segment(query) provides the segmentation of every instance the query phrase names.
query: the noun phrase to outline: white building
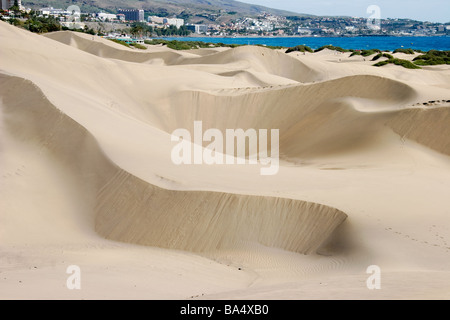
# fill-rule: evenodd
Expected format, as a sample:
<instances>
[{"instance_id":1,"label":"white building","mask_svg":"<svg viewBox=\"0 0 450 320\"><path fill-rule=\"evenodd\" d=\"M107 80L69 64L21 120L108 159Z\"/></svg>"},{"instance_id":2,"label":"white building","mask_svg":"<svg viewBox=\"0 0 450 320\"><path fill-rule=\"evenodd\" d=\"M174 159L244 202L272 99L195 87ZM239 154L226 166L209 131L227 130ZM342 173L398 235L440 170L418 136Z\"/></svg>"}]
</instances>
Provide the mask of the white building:
<instances>
[{"instance_id":1,"label":"white building","mask_svg":"<svg viewBox=\"0 0 450 320\"><path fill-rule=\"evenodd\" d=\"M148 22L153 24L162 25L172 25L177 27L178 28L184 25L184 19L172 18L167 18L155 16L149 16L148 18Z\"/></svg>"},{"instance_id":2,"label":"white building","mask_svg":"<svg viewBox=\"0 0 450 320\"><path fill-rule=\"evenodd\" d=\"M184 19L170 18L164 18L163 23L166 24L176 26L178 28L184 25Z\"/></svg>"},{"instance_id":3,"label":"white building","mask_svg":"<svg viewBox=\"0 0 450 320\"><path fill-rule=\"evenodd\" d=\"M46 8L42 8L38 10L38 12L40 15L49 16L49 15L54 16L67 15L71 15L71 12L68 11L63 9L56 9L52 7L48 7Z\"/></svg>"},{"instance_id":4,"label":"white building","mask_svg":"<svg viewBox=\"0 0 450 320\"><path fill-rule=\"evenodd\" d=\"M97 13L97 18L100 20L105 21L106 19L111 20L115 20L117 19L117 15L116 14L112 14L100 12L101 13Z\"/></svg>"},{"instance_id":5,"label":"white building","mask_svg":"<svg viewBox=\"0 0 450 320\"><path fill-rule=\"evenodd\" d=\"M206 25L202 25L197 24L193 25L186 25L186 28L191 31L198 34L207 33L208 30L208 26Z\"/></svg>"}]
</instances>

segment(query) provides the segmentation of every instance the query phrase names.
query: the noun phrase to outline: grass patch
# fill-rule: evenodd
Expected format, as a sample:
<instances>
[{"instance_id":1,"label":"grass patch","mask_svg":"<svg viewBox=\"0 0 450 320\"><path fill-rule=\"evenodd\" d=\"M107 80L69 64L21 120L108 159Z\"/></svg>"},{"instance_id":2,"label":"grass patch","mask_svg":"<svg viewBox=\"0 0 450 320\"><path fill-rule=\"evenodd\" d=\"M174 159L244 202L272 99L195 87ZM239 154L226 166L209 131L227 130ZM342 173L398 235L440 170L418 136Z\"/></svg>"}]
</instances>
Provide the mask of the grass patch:
<instances>
[{"instance_id":1,"label":"grass patch","mask_svg":"<svg viewBox=\"0 0 450 320\"><path fill-rule=\"evenodd\" d=\"M325 49L328 49L333 51L344 52L349 52L353 50L351 50L343 49L343 48L335 46L329 45L325 45L315 50L314 52L319 52Z\"/></svg>"},{"instance_id":2,"label":"grass patch","mask_svg":"<svg viewBox=\"0 0 450 320\"><path fill-rule=\"evenodd\" d=\"M373 61L375 61L383 57L390 59L394 59L395 58L391 55L386 53L380 53L376 55L372 60Z\"/></svg>"},{"instance_id":3,"label":"grass patch","mask_svg":"<svg viewBox=\"0 0 450 320\"><path fill-rule=\"evenodd\" d=\"M314 52L310 47L303 45L297 45L299 46L292 47L287 49L285 53L296 52L308 52L312 53Z\"/></svg>"},{"instance_id":4,"label":"grass patch","mask_svg":"<svg viewBox=\"0 0 450 320\"><path fill-rule=\"evenodd\" d=\"M138 49L145 50L148 48L140 44L136 43L132 43L129 45Z\"/></svg>"},{"instance_id":5,"label":"grass patch","mask_svg":"<svg viewBox=\"0 0 450 320\"><path fill-rule=\"evenodd\" d=\"M271 46L259 44L255 44L255 46L263 47L265 48L272 49L276 50L274 49L283 49L287 47L279 46Z\"/></svg>"},{"instance_id":6,"label":"grass patch","mask_svg":"<svg viewBox=\"0 0 450 320\"><path fill-rule=\"evenodd\" d=\"M415 58L413 60L416 65L420 65L424 66L431 65L439 65L450 64L450 51L445 51L431 50L425 54L418 56Z\"/></svg>"},{"instance_id":7,"label":"grass patch","mask_svg":"<svg viewBox=\"0 0 450 320\"><path fill-rule=\"evenodd\" d=\"M350 56L350 57L358 55L360 55L364 57L366 57L377 53L381 53L381 50L377 49L371 49L367 50L353 51L353 52Z\"/></svg>"},{"instance_id":8,"label":"grass patch","mask_svg":"<svg viewBox=\"0 0 450 320\"><path fill-rule=\"evenodd\" d=\"M394 58L387 60L376 63L374 66L379 67L389 64L393 64L401 66L408 69L421 69L421 68L410 61L402 59Z\"/></svg>"},{"instance_id":9,"label":"grass patch","mask_svg":"<svg viewBox=\"0 0 450 320\"><path fill-rule=\"evenodd\" d=\"M408 48L406 49L402 48L398 48L393 51L394 55L396 53L413 54L416 52L412 49Z\"/></svg>"},{"instance_id":10,"label":"grass patch","mask_svg":"<svg viewBox=\"0 0 450 320\"><path fill-rule=\"evenodd\" d=\"M389 60L384 60L386 61L381 61L375 64L374 65L374 66L379 67L385 66L386 65L390 63Z\"/></svg>"},{"instance_id":11,"label":"grass patch","mask_svg":"<svg viewBox=\"0 0 450 320\"><path fill-rule=\"evenodd\" d=\"M173 40L155 39L150 40L144 40L145 44L152 45L165 45L169 48L176 50L188 50L204 48L214 48L221 47L234 48L239 47L245 45L238 44L234 44L214 43L199 41L183 41ZM260 44L256 44L256 46L262 47L270 49L281 49L285 47L279 46L268 46Z\"/></svg>"},{"instance_id":12,"label":"grass patch","mask_svg":"<svg viewBox=\"0 0 450 320\"><path fill-rule=\"evenodd\" d=\"M408 60L406 60L394 58L393 60L387 60L389 61L393 61L394 64L397 65L403 66L404 68L413 69L421 69L420 67L416 65L412 62Z\"/></svg>"},{"instance_id":13,"label":"grass patch","mask_svg":"<svg viewBox=\"0 0 450 320\"><path fill-rule=\"evenodd\" d=\"M109 40L122 45L127 47L130 48L130 45L123 41L116 39L107 39Z\"/></svg>"},{"instance_id":14,"label":"grass patch","mask_svg":"<svg viewBox=\"0 0 450 320\"><path fill-rule=\"evenodd\" d=\"M203 48L225 47L234 48L242 45L234 44L214 43L210 43L199 41L185 41L171 40L155 39L150 40L144 40L145 44L152 45L165 45L169 48L176 50L189 50Z\"/></svg>"}]
</instances>

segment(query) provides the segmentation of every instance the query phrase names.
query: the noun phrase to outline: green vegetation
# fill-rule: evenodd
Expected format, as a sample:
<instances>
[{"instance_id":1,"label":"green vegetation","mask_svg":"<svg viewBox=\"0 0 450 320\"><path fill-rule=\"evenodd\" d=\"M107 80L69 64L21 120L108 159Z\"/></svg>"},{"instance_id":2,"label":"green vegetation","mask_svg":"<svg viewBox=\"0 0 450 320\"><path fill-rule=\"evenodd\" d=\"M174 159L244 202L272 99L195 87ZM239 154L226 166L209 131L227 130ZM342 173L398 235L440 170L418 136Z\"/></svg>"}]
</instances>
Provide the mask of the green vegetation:
<instances>
[{"instance_id":1,"label":"green vegetation","mask_svg":"<svg viewBox=\"0 0 450 320\"><path fill-rule=\"evenodd\" d=\"M191 33L185 26L181 26L178 28L172 25L167 28L153 28L152 26L148 26L146 23L138 22L134 22L131 26L129 31L132 36L139 37L150 36L154 34L158 36L186 36Z\"/></svg>"},{"instance_id":2,"label":"green vegetation","mask_svg":"<svg viewBox=\"0 0 450 320\"><path fill-rule=\"evenodd\" d=\"M364 57L366 57L377 53L381 53L381 50L377 49L372 49L368 50L363 50L359 51L355 50L350 56L351 57L356 55L360 55Z\"/></svg>"},{"instance_id":3,"label":"green vegetation","mask_svg":"<svg viewBox=\"0 0 450 320\"><path fill-rule=\"evenodd\" d=\"M399 49L395 49L393 52L394 54L397 53L412 54L414 54L415 53L413 49L407 48L409 49L397 48Z\"/></svg>"},{"instance_id":4,"label":"green vegetation","mask_svg":"<svg viewBox=\"0 0 450 320\"><path fill-rule=\"evenodd\" d=\"M130 45L123 41L116 39L109 39L109 40L122 45L127 47L130 48Z\"/></svg>"},{"instance_id":5,"label":"green vegetation","mask_svg":"<svg viewBox=\"0 0 450 320\"><path fill-rule=\"evenodd\" d=\"M61 26L57 20L53 17L43 18L45 17L31 17L31 18L22 23L20 26L32 32L39 33L45 33L49 32L60 31L61 30Z\"/></svg>"},{"instance_id":6,"label":"green vegetation","mask_svg":"<svg viewBox=\"0 0 450 320\"><path fill-rule=\"evenodd\" d=\"M154 33L158 36L187 36L192 32L188 30L186 26L181 26L178 28L175 26L171 25L167 28L162 28L164 29L158 28L154 29Z\"/></svg>"},{"instance_id":7,"label":"green vegetation","mask_svg":"<svg viewBox=\"0 0 450 320\"><path fill-rule=\"evenodd\" d=\"M416 65L420 65L424 66L429 65L437 65L450 64L450 51L443 51L431 50L425 54L418 56L415 58L413 60Z\"/></svg>"},{"instance_id":8,"label":"green vegetation","mask_svg":"<svg viewBox=\"0 0 450 320\"><path fill-rule=\"evenodd\" d=\"M384 66L390 63L389 60L384 60L386 61L382 61L375 64L373 66L379 67Z\"/></svg>"},{"instance_id":9,"label":"green vegetation","mask_svg":"<svg viewBox=\"0 0 450 320\"><path fill-rule=\"evenodd\" d=\"M9 10L14 12L16 14L20 14L21 11L17 0L15 0L13 6L10 7Z\"/></svg>"},{"instance_id":10,"label":"green vegetation","mask_svg":"<svg viewBox=\"0 0 450 320\"><path fill-rule=\"evenodd\" d=\"M310 47L303 45L299 45L291 48L288 48L285 53L296 52L308 52L312 53L314 52Z\"/></svg>"},{"instance_id":11,"label":"green vegetation","mask_svg":"<svg viewBox=\"0 0 450 320\"><path fill-rule=\"evenodd\" d=\"M23 28L24 26L24 22L16 18L10 18L10 19L6 21L12 25L16 26L21 27Z\"/></svg>"},{"instance_id":12,"label":"green vegetation","mask_svg":"<svg viewBox=\"0 0 450 320\"><path fill-rule=\"evenodd\" d=\"M91 28L87 28L87 25L83 30L82 28L74 29L69 28L64 26L62 26L61 30L66 31L70 31L82 33L86 33L89 34L94 35L96 34L94 30Z\"/></svg>"},{"instance_id":13,"label":"green vegetation","mask_svg":"<svg viewBox=\"0 0 450 320\"><path fill-rule=\"evenodd\" d=\"M96 35L96 33L92 28L88 28L88 26L85 26L83 30L83 32L88 34L95 35Z\"/></svg>"},{"instance_id":14,"label":"green vegetation","mask_svg":"<svg viewBox=\"0 0 450 320\"><path fill-rule=\"evenodd\" d=\"M315 50L314 52L319 52L325 49L327 49L340 52L349 52L353 50L351 50L343 49L343 48L335 46L329 45L325 45Z\"/></svg>"},{"instance_id":15,"label":"green vegetation","mask_svg":"<svg viewBox=\"0 0 450 320\"><path fill-rule=\"evenodd\" d=\"M387 61L392 61L395 65L399 65L405 67L403 68L414 69L421 69L421 68L410 61L409 60L405 60L396 58L392 59Z\"/></svg>"},{"instance_id":16,"label":"green vegetation","mask_svg":"<svg viewBox=\"0 0 450 320\"><path fill-rule=\"evenodd\" d=\"M185 41L171 40L155 39L150 40L144 40L145 44L152 45L161 45L159 44L165 45L169 48L176 50L188 50L202 48L224 47L228 47L232 48L237 47L242 45L233 44L215 43L210 43L199 41Z\"/></svg>"},{"instance_id":17,"label":"green vegetation","mask_svg":"<svg viewBox=\"0 0 450 320\"><path fill-rule=\"evenodd\" d=\"M374 66L379 67L389 64L393 64L401 66L405 68L412 69L421 69L421 68L410 61L402 59L394 58L387 60L376 63Z\"/></svg>"},{"instance_id":18,"label":"green vegetation","mask_svg":"<svg viewBox=\"0 0 450 320\"><path fill-rule=\"evenodd\" d=\"M107 39L114 42L120 44L129 48L133 47L138 49L145 50L148 48L140 44L136 43L131 43L129 44L124 41L116 39Z\"/></svg>"},{"instance_id":19,"label":"green vegetation","mask_svg":"<svg viewBox=\"0 0 450 320\"><path fill-rule=\"evenodd\" d=\"M386 53L380 53L376 55L372 60L373 61L375 61L383 57L390 59L394 59L395 58L391 55Z\"/></svg>"},{"instance_id":20,"label":"green vegetation","mask_svg":"<svg viewBox=\"0 0 450 320\"><path fill-rule=\"evenodd\" d=\"M287 47L279 46L271 46L259 44L255 44L255 46L264 47L264 48L273 49L284 49Z\"/></svg>"},{"instance_id":21,"label":"green vegetation","mask_svg":"<svg viewBox=\"0 0 450 320\"><path fill-rule=\"evenodd\" d=\"M150 40L144 40L145 44L152 45L165 45L169 48L176 50L189 50L203 48L208 48L223 47L234 48L239 47L245 45L238 44L234 44L214 43L199 41L183 41L173 40L155 39ZM255 46L258 46L270 49L281 49L284 47L278 46L267 46L258 44Z\"/></svg>"},{"instance_id":22,"label":"green vegetation","mask_svg":"<svg viewBox=\"0 0 450 320\"><path fill-rule=\"evenodd\" d=\"M145 50L148 48L140 44L136 43L132 43L129 45L138 49Z\"/></svg>"}]
</instances>

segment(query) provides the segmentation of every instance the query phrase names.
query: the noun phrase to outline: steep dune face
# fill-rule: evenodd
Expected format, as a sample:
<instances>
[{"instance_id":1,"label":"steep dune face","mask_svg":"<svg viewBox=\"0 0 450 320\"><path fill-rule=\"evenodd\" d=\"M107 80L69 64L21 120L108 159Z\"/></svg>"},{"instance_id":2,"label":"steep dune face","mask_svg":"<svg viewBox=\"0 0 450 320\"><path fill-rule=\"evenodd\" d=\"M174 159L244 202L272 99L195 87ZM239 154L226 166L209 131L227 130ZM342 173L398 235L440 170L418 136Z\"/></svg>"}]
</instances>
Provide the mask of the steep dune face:
<instances>
[{"instance_id":1,"label":"steep dune face","mask_svg":"<svg viewBox=\"0 0 450 320\"><path fill-rule=\"evenodd\" d=\"M228 128L280 129L280 154L286 157L303 157L324 152L345 152L359 144L369 143L375 133L384 129L384 123L394 116L394 110L413 101L417 94L413 88L400 82L380 77L360 75L314 84L257 90L252 89L234 92L213 93L186 91L180 93L171 99L170 108L160 112L158 117L163 125L161 129L170 132L184 125L193 133L192 123L196 120L202 120L204 129L217 128L223 131Z\"/></svg>"},{"instance_id":2,"label":"steep dune face","mask_svg":"<svg viewBox=\"0 0 450 320\"><path fill-rule=\"evenodd\" d=\"M450 155L450 105L446 105L448 106L436 108L403 110L398 112L395 117L391 118L386 124L404 139L410 139L444 154Z\"/></svg>"},{"instance_id":3,"label":"steep dune face","mask_svg":"<svg viewBox=\"0 0 450 320\"><path fill-rule=\"evenodd\" d=\"M259 89L246 89L239 91L224 90L220 92L183 91L171 98L169 111L160 112L158 117L161 121L161 129L171 132L177 128L184 126L193 133L193 122L201 120L203 124L203 129L218 128L223 131L228 128L280 129L280 153L283 158L308 158L352 151L362 147L366 149L378 142L378 136L388 130L392 130L405 138L409 138L443 153L448 153L448 139L441 132L446 132L449 119L448 108L418 108L412 106L419 94L415 88L398 81L376 76L356 75L314 84Z\"/></svg>"},{"instance_id":4,"label":"steep dune face","mask_svg":"<svg viewBox=\"0 0 450 320\"><path fill-rule=\"evenodd\" d=\"M202 120L206 128L215 127L220 129L231 128L280 128L287 130L311 113L323 113L327 110L317 110L323 105L330 104L345 98L355 98L377 101L371 104L378 103L381 110L383 105L391 104L391 108L412 100L415 96L415 91L405 84L385 78L370 76L354 76L316 84L256 89L228 90L213 92L192 91L186 90L171 96L169 101L170 109L161 110L158 117L163 125L161 129L170 132L183 125L191 123L195 120ZM331 106L328 111L331 115L334 110Z\"/></svg>"},{"instance_id":5,"label":"steep dune face","mask_svg":"<svg viewBox=\"0 0 450 320\"><path fill-rule=\"evenodd\" d=\"M320 205L296 200L277 198L239 195L224 193L198 192L185 192L162 190L122 172L112 179L101 191L97 208L96 231L108 238L127 242L193 251L208 252L227 249L236 249L254 243L305 254L313 253L331 234L334 229L345 220L346 215L338 210Z\"/></svg>"},{"instance_id":6,"label":"steep dune face","mask_svg":"<svg viewBox=\"0 0 450 320\"><path fill-rule=\"evenodd\" d=\"M1 74L0 79L3 111L6 117L5 125L8 131L19 140L32 141L55 158L75 174L83 177L84 199L93 199L92 215L95 215L95 231L109 239L146 245L200 252L211 252L217 250L235 248L250 243L258 243L269 246L306 254L314 252L331 234L335 228L345 220L346 215L339 210L322 205L295 200L210 192L171 191L160 188L131 175L115 165L102 153L94 138L81 126L55 108L30 81ZM27 92L26 97L20 99L20 92Z\"/></svg>"}]
</instances>

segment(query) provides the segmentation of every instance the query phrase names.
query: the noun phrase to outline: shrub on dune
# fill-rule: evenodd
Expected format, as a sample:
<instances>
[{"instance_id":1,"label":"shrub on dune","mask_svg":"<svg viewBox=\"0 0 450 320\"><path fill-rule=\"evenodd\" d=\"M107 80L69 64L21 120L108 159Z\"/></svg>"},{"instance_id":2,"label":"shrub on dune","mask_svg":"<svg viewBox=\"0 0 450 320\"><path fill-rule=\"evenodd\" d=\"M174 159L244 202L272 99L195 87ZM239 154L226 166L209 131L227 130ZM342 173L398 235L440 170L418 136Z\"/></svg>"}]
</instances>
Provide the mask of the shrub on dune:
<instances>
[{"instance_id":1,"label":"shrub on dune","mask_svg":"<svg viewBox=\"0 0 450 320\"><path fill-rule=\"evenodd\" d=\"M421 69L421 68L410 61L408 60L400 59L396 58L392 58L390 59L376 63L374 66L379 67L384 66L388 64L393 64L401 66L405 68L412 69Z\"/></svg>"},{"instance_id":2,"label":"shrub on dune","mask_svg":"<svg viewBox=\"0 0 450 320\"><path fill-rule=\"evenodd\" d=\"M130 45L133 47L137 48L138 49L145 50L148 49L144 46L140 44L136 43L131 43Z\"/></svg>"},{"instance_id":3,"label":"shrub on dune","mask_svg":"<svg viewBox=\"0 0 450 320\"><path fill-rule=\"evenodd\" d=\"M397 59L389 60L389 61L393 61L394 64L397 65L403 66L404 68L413 69L421 69L421 68L410 61L409 60Z\"/></svg>"},{"instance_id":4,"label":"shrub on dune","mask_svg":"<svg viewBox=\"0 0 450 320\"><path fill-rule=\"evenodd\" d=\"M109 39L109 40L122 45L127 47L130 48L130 45L123 41L116 39Z\"/></svg>"},{"instance_id":5,"label":"shrub on dune","mask_svg":"<svg viewBox=\"0 0 450 320\"><path fill-rule=\"evenodd\" d=\"M333 51L344 52L349 52L352 50L343 49L343 48L331 45L325 45L315 50L314 52L319 52L325 49L328 49Z\"/></svg>"},{"instance_id":6,"label":"shrub on dune","mask_svg":"<svg viewBox=\"0 0 450 320\"><path fill-rule=\"evenodd\" d=\"M169 48L175 50L189 50L203 48L225 47L234 48L242 45L237 44L233 44L215 43L211 43L199 41L183 41L173 40L155 39L150 40L144 40L145 44L152 45L165 45Z\"/></svg>"},{"instance_id":7,"label":"shrub on dune","mask_svg":"<svg viewBox=\"0 0 450 320\"><path fill-rule=\"evenodd\" d=\"M291 48L288 48L285 53L296 52L308 52L312 53L314 52L310 47L303 45L299 45Z\"/></svg>"},{"instance_id":8,"label":"shrub on dune","mask_svg":"<svg viewBox=\"0 0 450 320\"><path fill-rule=\"evenodd\" d=\"M394 55L396 53L413 54L416 52L412 49L408 48L406 49L402 48L398 48L393 51Z\"/></svg>"},{"instance_id":9,"label":"shrub on dune","mask_svg":"<svg viewBox=\"0 0 450 320\"><path fill-rule=\"evenodd\" d=\"M450 64L450 51L445 51L431 50L425 54L418 56L415 58L413 60L416 65L424 65L422 66L431 65L439 65Z\"/></svg>"},{"instance_id":10,"label":"shrub on dune","mask_svg":"<svg viewBox=\"0 0 450 320\"><path fill-rule=\"evenodd\" d=\"M377 49L371 49L367 50L355 51L349 56L351 57L356 55L360 55L364 57L366 57L377 53L381 53L381 50Z\"/></svg>"},{"instance_id":11,"label":"shrub on dune","mask_svg":"<svg viewBox=\"0 0 450 320\"><path fill-rule=\"evenodd\" d=\"M394 59L395 58L391 55L386 53L380 53L376 55L372 60L373 61L375 61L383 57L390 59Z\"/></svg>"}]
</instances>

